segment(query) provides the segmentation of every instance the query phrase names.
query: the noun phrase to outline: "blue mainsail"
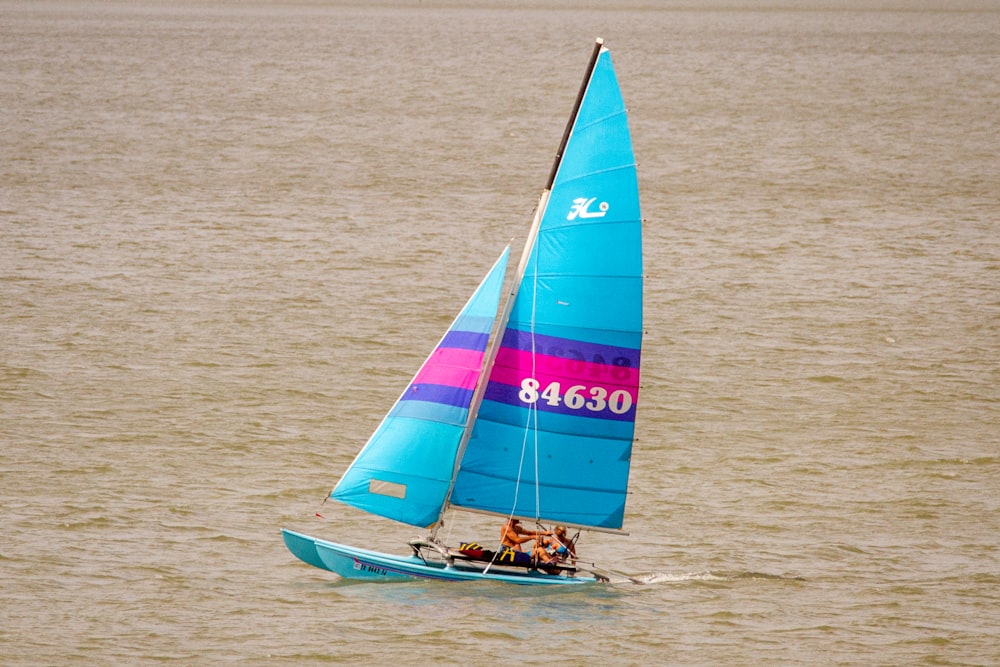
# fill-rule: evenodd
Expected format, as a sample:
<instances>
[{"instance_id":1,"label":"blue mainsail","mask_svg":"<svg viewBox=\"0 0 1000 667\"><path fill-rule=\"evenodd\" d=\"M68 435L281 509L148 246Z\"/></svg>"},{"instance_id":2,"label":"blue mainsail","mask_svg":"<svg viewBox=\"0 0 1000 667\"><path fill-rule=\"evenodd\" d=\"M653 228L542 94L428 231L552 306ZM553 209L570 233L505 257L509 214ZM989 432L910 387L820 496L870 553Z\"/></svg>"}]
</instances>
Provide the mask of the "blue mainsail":
<instances>
[{"instance_id":1,"label":"blue mainsail","mask_svg":"<svg viewBox=\"0 0 1000 667\"><path fill-rule=\"evenodd\" d=\"M483 361L490 332L496 319L509 253L509 246L501 255L435 349L340 480L330 497L369 512L412 525L426 527L438 521L451 484L458 448L467 424L470 405L482 371Z\"/></svg>"},{"instance_id":2,"label":"blue mainsail","mask_svg":"<svg viewBox=\"0 0 1000 667\"><path fill-rule=\"evenodd\" d=\"M537 221L517 280L516 295L501 336L472 432L464 452L450 502L456 507L572 525L616 529L622 527L638 398L642 319L642 282L641 219L635 162L625 108L609 53L601 47L549 191L543 193Z\"/></svg>"}]
</instances>

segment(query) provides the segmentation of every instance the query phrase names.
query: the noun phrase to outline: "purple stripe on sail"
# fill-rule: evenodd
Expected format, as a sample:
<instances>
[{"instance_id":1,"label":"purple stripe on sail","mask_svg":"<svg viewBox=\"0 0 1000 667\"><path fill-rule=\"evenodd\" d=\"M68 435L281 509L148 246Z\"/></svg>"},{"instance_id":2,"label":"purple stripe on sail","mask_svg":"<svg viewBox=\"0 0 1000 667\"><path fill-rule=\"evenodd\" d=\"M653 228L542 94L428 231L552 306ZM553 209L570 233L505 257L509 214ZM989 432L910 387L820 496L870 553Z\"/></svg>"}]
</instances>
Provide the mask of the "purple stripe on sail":
<instances>
[{"instance_id":1,"label":"purple stripe on sail","mask_svg":"<svg viewBox=\"0 0 1000 667\"><path fill-rule=\"evenodd\" d=\"M531 333L510 328L505 331L502 341L503 347L529 352L533 350L539 354L594 363L608 364L636 369L640 367L640 350L631 348L582 341L552 336Z\"/></svg>"},{"instance_id":2,"label":"purple stripe on sail","mask_svg":"<svg viewBox=\"0 0 1000 667\"><path fill-rule=\"evenodd\" d=\"M485 350L487 345L489 334L467 331L452 330L447 332L439 347L445 347L481 351Z\"/></svg>"},{"instance_id":3,"label":"purple stripe on sail","mask_svg":"<svg viewBox=\"0 0 1000 667\"><path fill-rule=\"evenodd\" d=\"M422 383L412 383L404 394L400 397L400 401L409 400L416 400L444 404L467 409L471 403L473 390L436 384Z\"/></svg>"},{"instance_id":4,"label":"purple stripe on sail","mask_svg":"<svg viewBox=\"0 0 1000 667\"><path fill-rule=\"evenodd\" d=\"M531 403L541 412L548 412L563 415L592 419L598 419L622 422L634 422L636 417L636 406L634 402L630 404L626 410L620 413L611 410L606 404L602 405L592 399L585 400L582 406L569 405L563 395L557 398L553 396L552 401L558 401L558 405L553 405L545 398L540 396ZM522 388L497 382L490 382L487 386L484 399L520 408L528 408L529 404L521 400ZM619 401L614 405L619 409L626 404Z\"/></svg>"}]
</instances>

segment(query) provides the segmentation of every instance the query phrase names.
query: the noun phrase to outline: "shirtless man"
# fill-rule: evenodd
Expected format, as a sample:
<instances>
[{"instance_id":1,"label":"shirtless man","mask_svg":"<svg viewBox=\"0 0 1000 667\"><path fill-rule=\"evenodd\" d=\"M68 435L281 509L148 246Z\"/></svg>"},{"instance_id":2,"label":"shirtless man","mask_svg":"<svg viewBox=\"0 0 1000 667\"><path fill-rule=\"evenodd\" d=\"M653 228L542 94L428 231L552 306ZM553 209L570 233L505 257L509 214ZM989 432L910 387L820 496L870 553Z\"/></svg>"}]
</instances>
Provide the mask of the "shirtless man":
<instances>
[{"instance_id":1,"label":"shirtless man","mask_svg":"<svg viewBox=\"0 0 1000 667\"><path fill-rule=\"evenodd\" d=\"M527 531L522 528L518 519L511 518L507 521L501 529L500 542L502 546L512 548L514 551L523 552L524 550L521 545L534 539L542 535L551 535L550 531L539 532L533 531Z\"/></svg>"}]
</instances>

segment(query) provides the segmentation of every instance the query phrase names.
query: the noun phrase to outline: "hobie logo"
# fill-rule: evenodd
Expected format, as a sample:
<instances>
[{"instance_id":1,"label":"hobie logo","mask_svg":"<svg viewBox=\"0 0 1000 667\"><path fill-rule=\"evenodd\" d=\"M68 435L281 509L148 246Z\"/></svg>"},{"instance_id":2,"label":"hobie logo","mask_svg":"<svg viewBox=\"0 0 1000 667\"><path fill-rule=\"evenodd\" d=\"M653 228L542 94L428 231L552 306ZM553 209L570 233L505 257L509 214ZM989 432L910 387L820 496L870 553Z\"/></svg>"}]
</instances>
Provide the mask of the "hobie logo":
<instances>
[{"instance_id":1,"label":"hobie logo","mask_svg":"<svg viewBox=\"0 0 1000 667\"><path fill-rule=\"evenodd\" d=\"M596 197L588 198L579 197L573 200L573 204L566 219L570 221L580 218L583 219L604 217L608 211L609 205L607 202L601 202L598 206L598 211L593 211L589 210L591 205L596 201Z\"/></svg>"}]
</instances>

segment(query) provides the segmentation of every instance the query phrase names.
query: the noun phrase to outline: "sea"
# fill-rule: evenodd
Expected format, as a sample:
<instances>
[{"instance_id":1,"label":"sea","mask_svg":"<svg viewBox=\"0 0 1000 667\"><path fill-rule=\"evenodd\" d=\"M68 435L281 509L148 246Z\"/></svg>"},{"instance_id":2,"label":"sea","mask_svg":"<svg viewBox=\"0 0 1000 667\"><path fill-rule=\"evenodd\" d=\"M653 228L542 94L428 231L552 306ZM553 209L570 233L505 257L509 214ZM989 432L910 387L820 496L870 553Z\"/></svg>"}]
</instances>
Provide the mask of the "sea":
<instances>
[{"instance_id":1,"label":"sea","mask_svg":"<svg viewBox=\"0 0 1000 667\"><path fill-rule=\"evenodd\" d=\"M0 0L0 665L372 665L998 665L1000 658L1000 2L984 0L607 0L193 1ZM608 585L555 590L494 584L352 583L297 561L282 544L280 528L403 555L420 530L354 511L325 497L506 244L522 243L597 36L610 48L630 115L644 212L645 334L641 391L624 534L582 533L580 557L617 573ZM501 519L455 512L441 535L452 542L496 540Z\"/></svg>"}]
</instances>

